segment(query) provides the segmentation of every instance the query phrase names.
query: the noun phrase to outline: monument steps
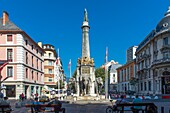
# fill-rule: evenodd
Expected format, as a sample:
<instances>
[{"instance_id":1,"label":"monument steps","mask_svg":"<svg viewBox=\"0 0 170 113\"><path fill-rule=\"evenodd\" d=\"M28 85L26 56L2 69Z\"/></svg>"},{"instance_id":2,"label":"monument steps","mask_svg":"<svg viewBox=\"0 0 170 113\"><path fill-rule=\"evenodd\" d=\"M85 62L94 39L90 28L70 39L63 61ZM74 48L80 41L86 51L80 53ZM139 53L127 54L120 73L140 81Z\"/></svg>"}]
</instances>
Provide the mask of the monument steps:
<instances>
[{"instance_id":1,"label":"monument steps","mask_svg":"<svg viewBox=\"0 0 170 113\"><path fill-rule=\"evenodd\" d=\"M97 96L78 96L77 99L78 100L88 101L91 100L97 100L101 99Z\"/></svg>"}]
</instances>

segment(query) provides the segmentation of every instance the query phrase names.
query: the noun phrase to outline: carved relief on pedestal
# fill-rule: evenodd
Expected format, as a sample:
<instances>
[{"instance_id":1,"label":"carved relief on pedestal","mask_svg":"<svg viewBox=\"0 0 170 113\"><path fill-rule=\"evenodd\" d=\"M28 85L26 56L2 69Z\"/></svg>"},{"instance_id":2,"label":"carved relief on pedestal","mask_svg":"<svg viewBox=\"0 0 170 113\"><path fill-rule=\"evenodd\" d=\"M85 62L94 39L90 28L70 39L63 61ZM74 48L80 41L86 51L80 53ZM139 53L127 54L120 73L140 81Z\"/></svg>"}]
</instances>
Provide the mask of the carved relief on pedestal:
<instances>
[{"instance_id":1,"label":"carved relief on pedestal","mask_svg":"<svg viewBox=\"0 0 170 113\"><path fill-rule=\"evenodd\" d=\"M91 59L87 57L83 57L82 60L82 62L80 63L87 65L94 65L94 59L92 57Z\"/></svg>"}]
</instances>

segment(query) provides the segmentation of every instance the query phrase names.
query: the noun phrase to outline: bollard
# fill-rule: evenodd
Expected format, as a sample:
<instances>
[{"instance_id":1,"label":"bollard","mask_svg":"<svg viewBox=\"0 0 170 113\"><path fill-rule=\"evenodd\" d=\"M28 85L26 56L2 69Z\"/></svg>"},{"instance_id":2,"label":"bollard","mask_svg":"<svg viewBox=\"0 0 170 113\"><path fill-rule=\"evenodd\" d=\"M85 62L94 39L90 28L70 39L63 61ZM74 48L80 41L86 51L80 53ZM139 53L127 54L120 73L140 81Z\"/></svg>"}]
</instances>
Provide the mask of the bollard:
<instances>
[{"instance_id":1,"label":"bollard","mask_svg":"<svg viewBox=\"0 0 170 113\"><path fill-rule=\"evenodd\" d=\"M164 113L164 107L161 107L161 113Z\"/></svg>"}]
</instances>

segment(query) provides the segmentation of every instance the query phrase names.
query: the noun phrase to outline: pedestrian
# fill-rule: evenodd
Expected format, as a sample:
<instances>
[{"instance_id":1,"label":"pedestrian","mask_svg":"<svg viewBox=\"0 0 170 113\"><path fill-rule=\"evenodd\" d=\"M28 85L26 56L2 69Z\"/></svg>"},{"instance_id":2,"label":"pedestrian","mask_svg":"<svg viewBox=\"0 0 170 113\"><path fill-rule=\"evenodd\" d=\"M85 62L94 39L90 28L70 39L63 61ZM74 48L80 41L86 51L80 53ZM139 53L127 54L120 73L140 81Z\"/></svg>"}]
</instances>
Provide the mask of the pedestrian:
<instances>
[{"instance_id":1,"label":"pedestrian","mask_svg":"<svg viewBox=\"0 0 170 113\"><path fill-rule=\"evenodd\" d=\"M65 108L62 108L62 104L58 99L58 97L54 97L56 98L52 101L48 103L49 105L54 104L58 105L54 107L54 109L55 113L59 113L59 111L63 111L63 113L65 113Z\"/></svg>"},{"instance_id":2,"label":"pedestrian","mask_svg":"<svg viewBox=\"0 0 170 113\"><path fill-rule=\"evenodd\" d=\"M25 97L23 93L21 95L22 102L23 101Z\"/></svg>"},{"instance_id":3,"label":"pedestrian","mask_svg":"<svg viewBox=\"0 0 170 113\"><path fill-rule=\"evenodd\" d=\"M38 105L34 107L35 112L41 112L42 111L40 106L37 106L42 104L39 102L37 97L36 96L33 102L33 105Z\"/></svg>"},{"instance_id":4,"label":"pedestrian","mask_svg":"<svg viewBox=\"0 0 170 113\"><path fill-rule=\"evenodd\" d=\"M116 112L117 109L121 110L121 108L116 106L118 105L116 104L129 103L129 102L124 99L124 95L121 95L119 100L118 98L113 106L113 108ZM128 109L128 110L130 109L126 107L123 109Z\"/></svg>"},{"instance_id":5,"label":"pedestrian","mask_svg":"<svg viewBox=\"0 0 170 113\"><path fill-rule=\"evenodd\" d=\"M139 113L140 110L142 110L142 106L134 106L132 107L131 108L133 113ZM133 103L141 103L142 101L141 97L140 99L138 95L136 95L134 101L133 99Z\"/></svg>"},{"instance_id":6,"label":"pedestrian","mask_svg":"<svg viewBox=\"0 0 170 113\"><path fill-rule=\"evenodd\" d=\"M35 97L38 97L38 93L37 94L36 92Z\"/></svg>"},{"instance_id":7,"label":"pedestrian","mask_svg":"<svg viewBox=\"0 0 170 113\"><path fill-rule=\"evenodd\" d=\"M9 100L8 102L8 97L4 97L4 100L2 95L1 94L0 99L0 105L9 105L9 108L4 108L5 113L10 113L12 109L11 108ZM0 112L2 112L2 109L0 109Z\"/></svg>"}]
</instances>

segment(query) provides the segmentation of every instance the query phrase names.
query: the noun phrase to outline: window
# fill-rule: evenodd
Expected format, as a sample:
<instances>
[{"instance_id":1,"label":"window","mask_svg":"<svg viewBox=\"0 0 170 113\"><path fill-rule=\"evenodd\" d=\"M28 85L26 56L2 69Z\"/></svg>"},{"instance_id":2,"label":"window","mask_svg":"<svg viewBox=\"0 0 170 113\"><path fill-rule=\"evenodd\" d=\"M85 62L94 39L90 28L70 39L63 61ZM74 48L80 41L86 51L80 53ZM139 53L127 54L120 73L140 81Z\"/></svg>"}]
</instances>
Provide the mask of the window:
<instances>
[{"instance_id":1,"label":"window","mask_svg":"<svg viewBox=\"0 0 170 113\"><path fill-rule=\"evenodd\" d=\"M151 81L148 82L148 88L150 92L151 90Z\"/></svg>"},{"instance_id":2,"label":"window","mask_svg":"<svg viewBox=\"0 0 170 113\"><path fill-rule=\"evenodd\" d=\"M34 65L33 62L34 64L33 59L33 55L32 57L32 67L34 67Z\"/></svg>"},{"instance_id":3,"label":"window","mask_svg":"<svg viewBox=\"0 0 170 113\"><path fill-rule=\"evenodd\" d=\"M48 61L48 65L51 66L52 66L52 61Z\"/></svg>"},{"instance_id":4,"label":"window","mask_svg":"<svg viewBox=\"0 0 170 113\"><path fill-rule=\"evenodd\" d=\"M154 51L157 50L157 41L154 41Z\"/></svg>"},{"instance_id":5,"label":"window","mask_svg":"<svg viewBox=\"0 0 170 113\"><path fill-rule=\"evenodd\" d=\"M144 84L145 92L147 89L147 85L145 81Z\"/></svg>"},{"instance_id":6,"label":"window","mask_svg":"<svg viewBox=\"0 0 170 113\"><path fill-rule=\"evenodd\" d=\"M115 74L113 74L113 77L115 77Z\"/></svg>"},{"instance_id":7,"label":"window","mask_svg":"<svg viewBox=\"0 0 170 113\"><path fill-rule=\"evenodd\" d=\"M12 62L13 50L11 49L7 49L7 60Z\"/></svg>"},{"instance_id":8,"label":"window","mask_svg":"<svg viewBox=\"0 0 170 113\"><path fill-rule=\"evenodd\" d=\"M52 69L49 69L49 74L52 74Z\"/></svg>"},{"instance_id":9,"label":"window","mask_svg":"<svg viewBox=\"0 0 170 113\"><path fill-rule=\"evenodd\" d=\"M42 70L42 61L41 63L41 72Z\"/></svg>"},{"instance_id":10,"label":"window","mask_svg":"<svg viewBox=\"0 0 170 113\"><path fill-rule=\"evenodd\" d=\"M53 81L51 76L50 78L49 76L48 81L51 82Z\"/></svg>"},{"instance_id":11,"label":"window","mask_svg":"<svg viewBox=\"0 0 170 113\"><path fill-rule=\"evenodd\" d=\"M7 67L7 75L8 77L12 77L13 75L13 67Z\"/></svg>"},{"instance_id":12,"label":"window","mask_svg":"<svg viewBox=\"0 0 170 113\"><path fill-rule=\"evenodd\" d=\"M8 42L12 42L13 41L12 36L13 35L7 35L7 40Z\"/></svg>"},{"instance_id":13,"label":"window","mask_svg":"<svg viewBox=\"0 0 170 113\"><path fill-rule=\"evenodd\" d=\"M26 78L28 78L28 69L26 67Z\"/></svg>"},{"instance_id":14,"label":"window","mask_svg":"<svg viewBox=\"0 0 170 113\"><path fill-rule=\"evenodd\" d=\"M28 64L28 52L26 52L26 64Z\"/></svg>"},{"instance_id":15,"label":"window","mask_svg":"<svg viewBox=\"0 0 170 113\"><path fill-rule=\"evenodd\" d=\"M33 70L32 72L32 79L34 79Z\"/></svg>"},{"instance_id":16,"label":"window","mask_svg":"<svg viewBox=\"0 0 170 113\"><path fill-rule=\"evenodd\" d=\"M25 45L28 45L28 41L26 39L25 41Z\"/></svg>"},{"instance_id":17,"label":"window","mask_svg":"<svg viewBox=\"0 0 170 113\"><path fill-rule=\"evenodd\" d=\"M51 57L51 53L49 53L49 59Z\"/></svg>"},{"instance_id":18,"label":"window","mask_svg":"<svg viewBox=\"0 0 170 113\"><path fill-rule=\"evenodd\" d=\"M32 51L34 47L33 46L32 44Z\"/></svg>"},{"instance_id":19,"label":"window","mask_svg":"<svg viewBox=\"0 0 170 113\"><path fill-rule=\"evenodd\" d=\"M38 68L38 57L37 59L37 70Z\"/></svg>"},{"instance_id":20,"label":"window","mask_svg":"<svg viewBox=\"0 0 170 113\"><path fill-rule=\"evenodd\" d=\"M165 59L170 57L169 56L168 52L164 52L163 55L164 60Z\"/></svg>"},{"instance_id":21,"label":"window","mask_svg":"<svg viewBox=\"0 0 170 113\"><path fill-rule=\"evenodd\" d=\"M166 38L163 38L163 45L168 45L168 37L164 37Z\"/></svg>"},{"instance_id":22,"label":"window","mask_svg":"<svg viewBox=\"0 0 170 113\"><path fill-rule=\"evenodd\" d=\"M141 83L141 91L143 91L143 83Z\"/></svg>"},{"instance_id":23,"label":"window","mask_svg":"<svg viewBox=\"0 0 170 113\"><path fill-rule=\"evenodd\" d=\"M38 80L38 71L37 73L37 82Z\"/></svg>"},{"instance_id":24,"label":"window","mask_svg":"<svg viewBox=\"0 0 170 113\"><path fill-rule=\"evenodd\" d=\"M36 49L37 55L38 53L38 49Z\"/></svg>"}]
</instances>

